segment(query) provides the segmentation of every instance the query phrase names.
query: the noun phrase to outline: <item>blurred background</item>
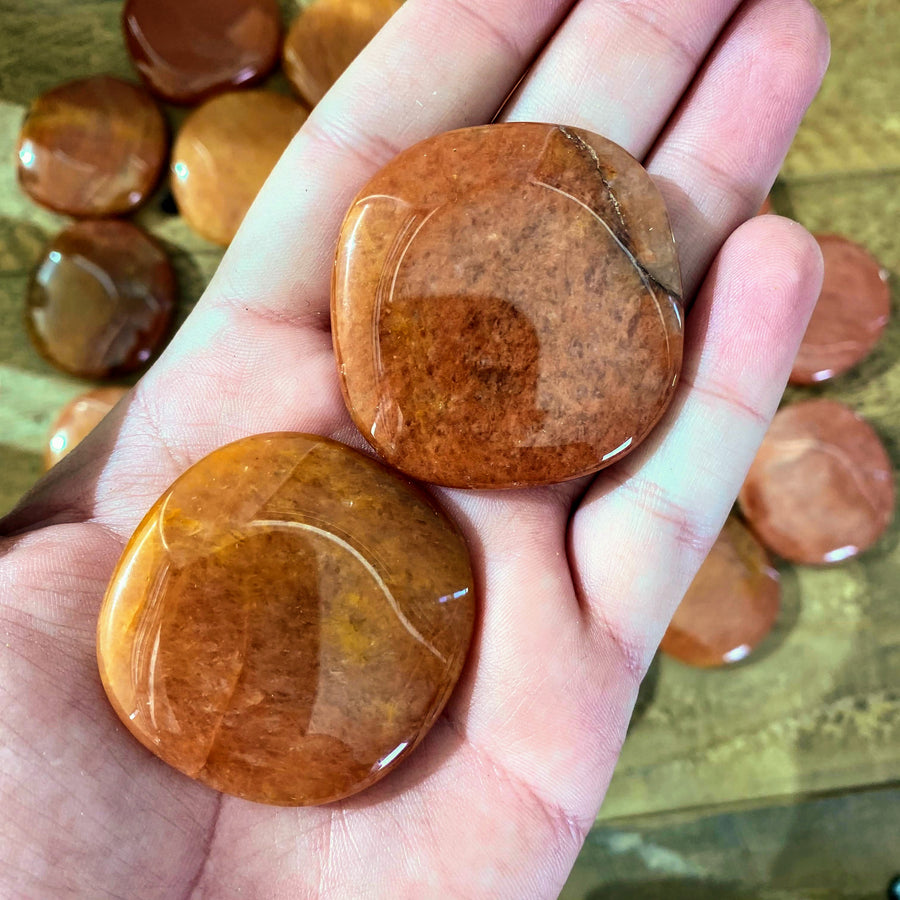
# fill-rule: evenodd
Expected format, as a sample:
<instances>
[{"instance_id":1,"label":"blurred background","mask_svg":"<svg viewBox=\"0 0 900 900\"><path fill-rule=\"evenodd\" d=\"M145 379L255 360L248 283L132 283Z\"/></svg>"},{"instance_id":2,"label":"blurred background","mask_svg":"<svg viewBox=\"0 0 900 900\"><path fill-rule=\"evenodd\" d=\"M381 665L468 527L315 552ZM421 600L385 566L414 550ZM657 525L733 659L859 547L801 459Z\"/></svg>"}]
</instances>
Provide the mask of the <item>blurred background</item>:
<instances>
[{"instance_id":1,"label":"blurred background","mask_svg":"<svg viewBox=\"0 0 900 900\"><path fill-rule=\"evenodd\" d=\"M618 769L602 812L562 895L567 900L802 898L883 898L900 863L900 526L896 522L876 546L857 559L829 569L782 565L783 607L774 631L746 662L721 670L694 669L668 658L657 658L646 680ZM900 458L900 290L900 0L815 0L832 30L833 57L824 88L808 114L772 194L773 211L794 218L813 231L840 233L866 246L890 272L893 317L876 351L852 371L821 387L789 389L786 399L835 396L866 416L884 441L896 467ZM93 385L61 374L34 352L22 323L27 281L48 240L68 222L30 201L17 186L14 161L17 137L27 105L40 93L72 78L107 73L136 80L120 30L121 0L0 0L0 513L7 511L40 475L48 433L60 407ZM134 219L164 244L177 272L181 295L178 322L190 311L223 252L189 230L164 184ZM285 24L291 23L302 3L280 0ZM285 76L276 73L265 86L289 94ZM175 133L186 112L166 106Z\"/></svg>"}]
</instances>

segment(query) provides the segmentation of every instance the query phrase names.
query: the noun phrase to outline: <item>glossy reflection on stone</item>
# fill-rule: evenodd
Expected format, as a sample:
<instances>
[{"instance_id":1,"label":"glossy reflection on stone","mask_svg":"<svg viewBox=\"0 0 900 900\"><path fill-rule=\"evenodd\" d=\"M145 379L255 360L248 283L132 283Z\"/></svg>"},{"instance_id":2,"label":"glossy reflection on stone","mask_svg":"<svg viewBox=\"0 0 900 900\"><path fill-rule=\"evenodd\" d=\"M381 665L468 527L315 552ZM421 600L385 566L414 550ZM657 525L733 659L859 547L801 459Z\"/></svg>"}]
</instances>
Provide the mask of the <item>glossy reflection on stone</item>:
<instances>
[{"instance_id":1,"label":"glossy reflection on stone","mask_svg":"<svg viewBox=\"0 0 900 900\"><path fill-rule=\"evenodd\" d=\"M776 414L739 494L740 507L755 533L772 551L794 562L806 564L836 563L856 555L873 545L890 524L894 506L894 487L892 467L887 452L871 426L851 409L831 399L816 399L786 406Z\"/></svg>"},{"instance_id":2,"label":"glossy reflection on stone","mask_svg":"<svg viewBox=\"0 0 900 900\"><path fill-rule=\"evenodd\" d=\"M402 4L401 0L314 0L301 10L288 32L283 49L283 66L285 73L300 96L311 105L317 103L342 73Z\"/></svg>"},{"instance_id":3,"label":"glossy reflection on stone","mask_svg":"<svg viewBox=\"0 0 900 900\"><path fill-rule=\"evenodd\" d=\"M216 92L256 82L270 71L277 61L280 41L280 12L275 0L128 0L123 11L123 29L127 48L140 75L152 91L170 102L184 104L197 102Z\"/></svg>"},{"instance_id":4,"label":"glossy reflection on stone","mask_svg":"<svg viewBox=\"0 0 900 900\"><path fill-rule=\"evenodd\" d=\"M724 666L745 659L771 631L779 613L781 592L778 573L771 564L765 549L740 520L733 516L728 520L674 615L660 646L663 652L687 664L702 667Z\"/></svg>"},{"instance_id":5,"label":"glossy reflection on stone","mask_svg":"<svg viewBox=\"0 0 900 900\"><path fill-rule=\"evenodd\" d=\"M136 226L116 219L79 222L62 231L48 246L30 281L26 309L26 326L36 348L51 363L70 374L90 378L116 377L141 368L155 353L168 332L176 301L175 274L163 248Z\"/></svg>"},{"instance_id":6,"label":"glossy reflection on stone","mask_svg":"<svg viewBox=\"0 0 900 900\"><path fill-rule=\"evenodd\" d=\"M840 375L864 359L874 347L888 323L890 312L890 296L887 273L865 248L839 235L816 235L824 260L824 280L821 292L793 366L790 380L796 384L809 385Z\"/></svg>"},{"instance_id":7,"label":"glossy reflection on stone","mask_svg":"<svg viewBox=\"0 0 900 900\"><path fill-rule=\"evenodd\" d=\"M20 185L35 201L57 211L80 217L96 217L128 213L142 204L154 190L164 166L168 147L168 132L163 116L150 95L140 87L110 76L97 76L61 85L38 97L31 106L22 127L17 147L18 175Z\"/></svg>"},{"instance_id":8,"label":"glossy reflection on stone","mask_svg":"<svg viewBox=\"0 0 900 900\"><path fill-rule=\"evenodd\" d=\"M217 789L252 800L281 805L320 804L348 796L376 782L410 753L435 721L459 677L473 629L474 601L468 552L457 530L424 493L374 460L324 438L284 433L251 437L222 448L194 465L167 490L140 524L119 563L102 606L98 631L98 657L103 684L122 721L143 744L175 768Z\"/></svg>"},{"instance_id":9,"label":"glossy reflection on stone","mask_svg":"<svg viewBox=\"0 0 900 900\"><path fill-rule=\"evenodd\" d=\"M337 251L332 302L333 335L345 399L360 431L391 464L420 479L452 486L492 488L557 482L596 471L622 457L641 442L669 405L682 362L682 310L679 266L663 200L644 169L621 148L590 132L557 126L519 123L466 129L434 137L400 154L371 180L356 198L344 222Z\"/></svg>"},{"instance_id":10,"label":"glossy reflection on stone","mask_svg":"<svg viewBox=\"0 0 900 900\"><path fill-rule=\"evenodd\" d=\"M105 417L127 391L126 387L110 386L91 390L73 399L61 409L51 427L43 453L44 468L49 469L72 451Z\"/></svg>"},{"instance_id":11,"label":"glossy reflection on stone","mask_svg":"<svg viewBox=\"0 0 900 900\"><path fill-rule=\"evenodd\" d=\"M222 245L230 243L257 194L287 146L307 117L307 111L287 97L264 91L244 91L219 95L201 106L188 117L176 139L171 162L172 190L181 213L191 227L207 239Z\"/></svg>"}]
</instances>

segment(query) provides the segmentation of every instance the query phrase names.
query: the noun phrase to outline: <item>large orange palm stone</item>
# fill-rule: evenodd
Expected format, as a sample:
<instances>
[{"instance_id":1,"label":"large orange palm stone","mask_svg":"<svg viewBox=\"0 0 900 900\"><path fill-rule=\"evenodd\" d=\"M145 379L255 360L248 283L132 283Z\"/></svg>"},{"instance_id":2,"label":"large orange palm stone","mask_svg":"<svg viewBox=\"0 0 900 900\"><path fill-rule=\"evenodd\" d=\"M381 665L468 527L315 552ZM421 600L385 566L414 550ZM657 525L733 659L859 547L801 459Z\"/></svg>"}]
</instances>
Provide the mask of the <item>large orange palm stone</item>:
<instances>
[{"instance_id":1,"label":"large orange palm stone","mask_svg":"<svg viewBox=\"0 0 900 900\"><path fill-rule=\"evenodd\" d=\"M345 219L337 252L332 299L333 333L345 397L356 424L375 448L393 465L417 478L450 486L492 488L557 482L598 471L637 447L664 413L673 395L682 362L683 318L679 264L665 206L659 191L640 164L616 144L582 129L531 123L515 123L463 129L431 138L399 154L361 190Z\"/></svg>"},{"instance_id":2,"label":"large orange palm stone","mask_svg":"<svg viewBox=\"0 0 900 900\"><path fill-rule=\"evenodd\" d=\"M121 720L144 745L175 768L221 791L256 801L286 805L318 804L348 796L376 782L409 754L436 720L460 674L473 629L474 605L468 552L458 531L420 490L370 458L323 438L287 433L250 437L216 451L183 474L151 509L128 544L104 600L98 628L98 658L103 684Z\"/></svg>"}]
</instances>

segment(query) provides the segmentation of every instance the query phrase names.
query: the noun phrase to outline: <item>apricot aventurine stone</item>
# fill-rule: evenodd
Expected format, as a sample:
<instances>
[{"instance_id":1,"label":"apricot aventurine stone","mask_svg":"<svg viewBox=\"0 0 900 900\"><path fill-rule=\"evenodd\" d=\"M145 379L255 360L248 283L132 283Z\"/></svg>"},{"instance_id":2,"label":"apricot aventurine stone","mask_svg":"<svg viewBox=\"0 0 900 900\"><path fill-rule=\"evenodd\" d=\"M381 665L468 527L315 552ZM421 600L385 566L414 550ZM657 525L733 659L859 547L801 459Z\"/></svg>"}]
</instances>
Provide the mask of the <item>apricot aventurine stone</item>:
<instances>
[{"instance_id":1,"label":"apricot aventurine stone","mask_svg":"<svg viewBox=\"0 0 900 900\"><path fill-rule=\"evenodd\" d=\"M173 767L219 790L252 800L283 805L319 804L345 797L373 784L410 753L437 718L460 674L473 629L474 605L469 555L460 533L424 493L377 462L326 438L280 433L248 438L221 448L189 469L164 493L138 527L115 572L102 607L98 629L98 659L103 684L120 719L143 744Z\"/></svg>"},{"instance_id":2,"label":"apricot aventurine stone","mask_svg":"<svg viewBox=\"0 0 900 900\"><path fill-rule=\"evenodd\" d=\"M681 366L683 337L682 287L676 250L662 196L644 169L623 149L599 136L577 128L514 122L440 134L401 153L361 189L344 222L337 251L332 298L333 335L345 399L359 429L388 462L416 478L451 486L490 488L558 482L596 471L635 449L661 417L672 397Z\"/></svg>"}]
</instances>

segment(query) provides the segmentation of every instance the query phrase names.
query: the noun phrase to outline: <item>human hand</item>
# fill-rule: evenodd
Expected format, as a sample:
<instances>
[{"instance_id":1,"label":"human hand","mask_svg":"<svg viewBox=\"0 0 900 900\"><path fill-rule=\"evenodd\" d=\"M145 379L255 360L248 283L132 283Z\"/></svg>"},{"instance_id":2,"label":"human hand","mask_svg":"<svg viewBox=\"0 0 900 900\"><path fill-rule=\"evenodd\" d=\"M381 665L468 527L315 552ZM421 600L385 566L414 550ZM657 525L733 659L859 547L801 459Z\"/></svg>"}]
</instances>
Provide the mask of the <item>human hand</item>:
<instances>
[{"instance_id":1,"label":"human hand","mask_svg":"<svg viewBox=\"0 0 900 900\"><path fill-rule=\"evenodd\" d=\"M615 764L638 687L668 621L728 512L781 393L821 282L821 262L814 243L800 226L772 215L748 220L760 205L825 69L828 43L820 19L805 0L410 0L314 112L270 178L202 300L163 356L94 434L56 468L0 526L0 606L4 635L0 659L1 895L13 897L552 897L559 892L595 816ZM359 187L399 150L438 131L488 122L537 56L500 118L566 123L602 133L642 159L665 195L682 261L686 296L696 298L687 324L684 373L673 406L647 443L596 478L551 487L494 493L434 490L466 534L473 555L480 612L473 647L459 687L429 736L404 765L364 794L322 808L271 808L216 794L165 766L129 736L102 694L94 656L96 614L107 580L128 536L158 495L184 469L218 446L249 434L282 430L314 432L363 447L340 398L329 332L329 288L334 246L342 216Z\"/></svg>"}]
</instances>

